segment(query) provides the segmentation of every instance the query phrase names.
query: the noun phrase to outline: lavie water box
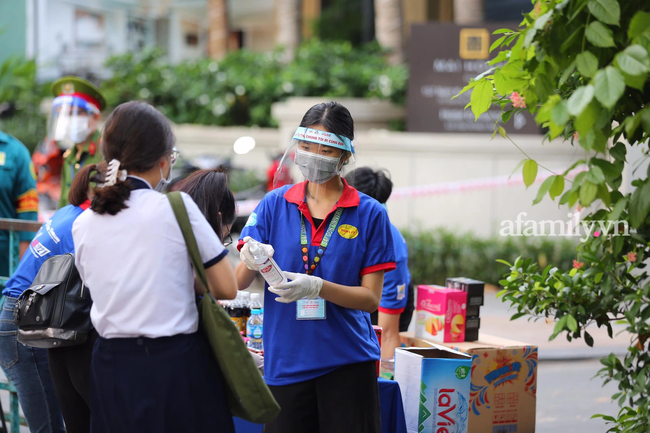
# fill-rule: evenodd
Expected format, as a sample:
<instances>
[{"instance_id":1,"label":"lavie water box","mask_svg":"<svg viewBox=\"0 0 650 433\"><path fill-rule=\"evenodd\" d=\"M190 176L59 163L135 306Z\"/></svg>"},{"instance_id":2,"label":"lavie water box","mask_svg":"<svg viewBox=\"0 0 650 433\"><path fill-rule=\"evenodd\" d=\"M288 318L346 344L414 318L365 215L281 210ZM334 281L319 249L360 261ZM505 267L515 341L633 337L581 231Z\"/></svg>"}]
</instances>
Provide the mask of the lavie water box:
<instances>
[{"instance_id":1,"label":"lavie water box","mask_svg":"<svg viewBox=\"0 0 650 433\"><path fill-rule=\"evenodd\" d=\"M408 433L467 433L469 411L470 377L472 359L469 355L434 344L432 348L397 348L395 355L395 380L399 383L402 395Z\"/></svg>"}]
</instances>

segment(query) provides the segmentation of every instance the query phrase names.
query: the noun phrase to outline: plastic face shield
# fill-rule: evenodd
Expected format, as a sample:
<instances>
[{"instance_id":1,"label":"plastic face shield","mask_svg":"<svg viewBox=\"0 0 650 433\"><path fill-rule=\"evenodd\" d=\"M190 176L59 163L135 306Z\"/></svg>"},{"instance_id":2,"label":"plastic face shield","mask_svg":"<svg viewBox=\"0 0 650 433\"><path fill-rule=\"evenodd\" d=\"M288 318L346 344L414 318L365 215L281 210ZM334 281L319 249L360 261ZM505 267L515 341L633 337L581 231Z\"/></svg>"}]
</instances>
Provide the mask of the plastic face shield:
<instances>
[{"instance_id":1,"label":"plastic face shield","mask_svg":"<svg viewBox=\"0 0 650 433\"><path fill-rule=\"evenodd\" d=\"M94 127L91 127L94 117L100 113L98 108L93 104L85 100L78 96L67 95L63 95L55 98L53 102L52 113L48 127L48 141L53 141L62 149L66 150L72 148L75 144L84 142L94 131Z\"/></svg>"},{"instance_id":2,"label":"plastic face shield","mask_svg":"<svg viewBox=\"0 0 650 433\"><path fill-rule=\"evenodd\" d=\"M323 185L338 176L349 178L354 172L354 145L348 137L343 137L333 133L314 128L299 127L293 137L276 171L274 182L274 187L279 187L288 176L294 179L302 179L312 184ZM293 158L294 164L289 163Z\"/></svg>"}]
</instances>

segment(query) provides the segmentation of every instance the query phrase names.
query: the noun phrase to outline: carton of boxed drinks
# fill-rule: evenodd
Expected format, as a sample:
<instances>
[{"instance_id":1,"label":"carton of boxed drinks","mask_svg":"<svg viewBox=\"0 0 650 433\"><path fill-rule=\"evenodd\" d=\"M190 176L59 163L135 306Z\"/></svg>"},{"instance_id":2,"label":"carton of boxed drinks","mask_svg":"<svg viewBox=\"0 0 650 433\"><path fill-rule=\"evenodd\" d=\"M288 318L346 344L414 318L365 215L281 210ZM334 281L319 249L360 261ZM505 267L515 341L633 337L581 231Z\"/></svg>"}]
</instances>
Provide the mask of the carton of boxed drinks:
<instances>
[{"instance_id":1,"label":"carton of boxed drinks","mask_svg":"<svg viewBox=\"0 0 650 433\"><path fill-rule=\"evenodd\" d=\"M408 433L466 433L469 413L469 408L471 356L437 345L426 348L397 348L395 355L395 379L400 385Z\"/></svg>"},{"instance_id":2,"label":"carton of boxed drinks","mask_svg":"<svg viewBox=\"0 0 650 433\"><path fill-rule=\"evenodd\" d=\"M465 340L465 313L467 297L467 293L458 290L432 285L420 285L417 290L416 319L416 336L438 342L461 342Z\"/></svg>"},{"instance_id":3,"label":"carton of boxed drinks","mask_svg":"<svg viewBox=\"0 0 650 433\"><path fill-rule=\"evenodd\" d=\"M472 356L471 389L469 401L470 411L468 433L504 433L508 432L527 433L535 433L537 363L538 347L515 341L481 334L480 341L444 344Z\"/></svg>"}]
</instances>

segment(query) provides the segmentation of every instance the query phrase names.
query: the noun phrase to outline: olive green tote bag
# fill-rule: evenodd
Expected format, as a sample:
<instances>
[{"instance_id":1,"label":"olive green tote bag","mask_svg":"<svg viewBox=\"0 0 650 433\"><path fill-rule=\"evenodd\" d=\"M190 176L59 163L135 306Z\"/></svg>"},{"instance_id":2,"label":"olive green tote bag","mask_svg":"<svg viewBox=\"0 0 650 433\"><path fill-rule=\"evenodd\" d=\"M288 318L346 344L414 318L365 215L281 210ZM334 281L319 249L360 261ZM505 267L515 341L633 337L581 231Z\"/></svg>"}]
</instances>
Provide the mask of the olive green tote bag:
<instances>
[{"instance_id":1,"label":"olive green tote bag","mask_svg":"<svg viewBox=\"0 0 650 433\"><path fill-rule=\"evenodd\" d=\"M272 395L237 329L228 314L210 293L208 289L209 285L196 241L183 200L179 192L168 193L169 200L184 237L197 280L206 293L198 304L201 328L208 338L213 352L226 382L230 410L233 415L254 423L266 423L272 421L279 413L280 407Z\"/></svg>"}]
</instances>

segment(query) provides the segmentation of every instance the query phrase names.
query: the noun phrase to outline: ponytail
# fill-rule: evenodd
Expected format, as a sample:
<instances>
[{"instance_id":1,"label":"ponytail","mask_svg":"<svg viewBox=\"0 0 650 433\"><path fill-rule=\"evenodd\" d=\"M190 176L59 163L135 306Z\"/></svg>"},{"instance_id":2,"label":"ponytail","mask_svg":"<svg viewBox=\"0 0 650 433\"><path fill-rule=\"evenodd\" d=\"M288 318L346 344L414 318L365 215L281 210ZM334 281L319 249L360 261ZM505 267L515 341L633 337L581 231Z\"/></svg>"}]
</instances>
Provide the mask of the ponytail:
<instances>
[{"instance_id":1,"label":"ponytail","mask_svg":"<svg viewBox=\"0 0 650 433\"><path fill-rule=\"evenodd\" d=\"M83 204L89 197L89 192L92 196L91 209L98 214L106 214L115 215L123 209L127 208L125 202L130 196L131 189L129 181L118 181L116 184L109 187L96 187L91 189L91 183L100 184L104 182L108 165L105 161L98 164L91 164L83 168L76 174L72 183L68 198L70 203L76 206Z\"/></svg>"},{"instance_id":2,"label":"ponytail","mask_svg":"<svg viewBox=\"0 0 650 433\"><path fill-rule=\"evenodd\" d=\"M93 198L91 204L91 209L95 212L101 215L106 214L115 215L128 207L125 202L130 196L131 188L128 179L125 181L119 181L114 185L107 187L98 187L93 189Z\"/></svg>"},{"instance_id":3,"label":"ponytail","mask_svg":"<svg viewBox=\"0 0 650 433\"><path fill-rule=\"evenodd\" d=\"M359 191L375 199L380 203L386 203L392 192L393 184L387 171L383 169L375 171L369 167L362 167L355 170L355 172L349 176L349 181L355 180L353 187Z\"/></svg>"}]
</instances>

